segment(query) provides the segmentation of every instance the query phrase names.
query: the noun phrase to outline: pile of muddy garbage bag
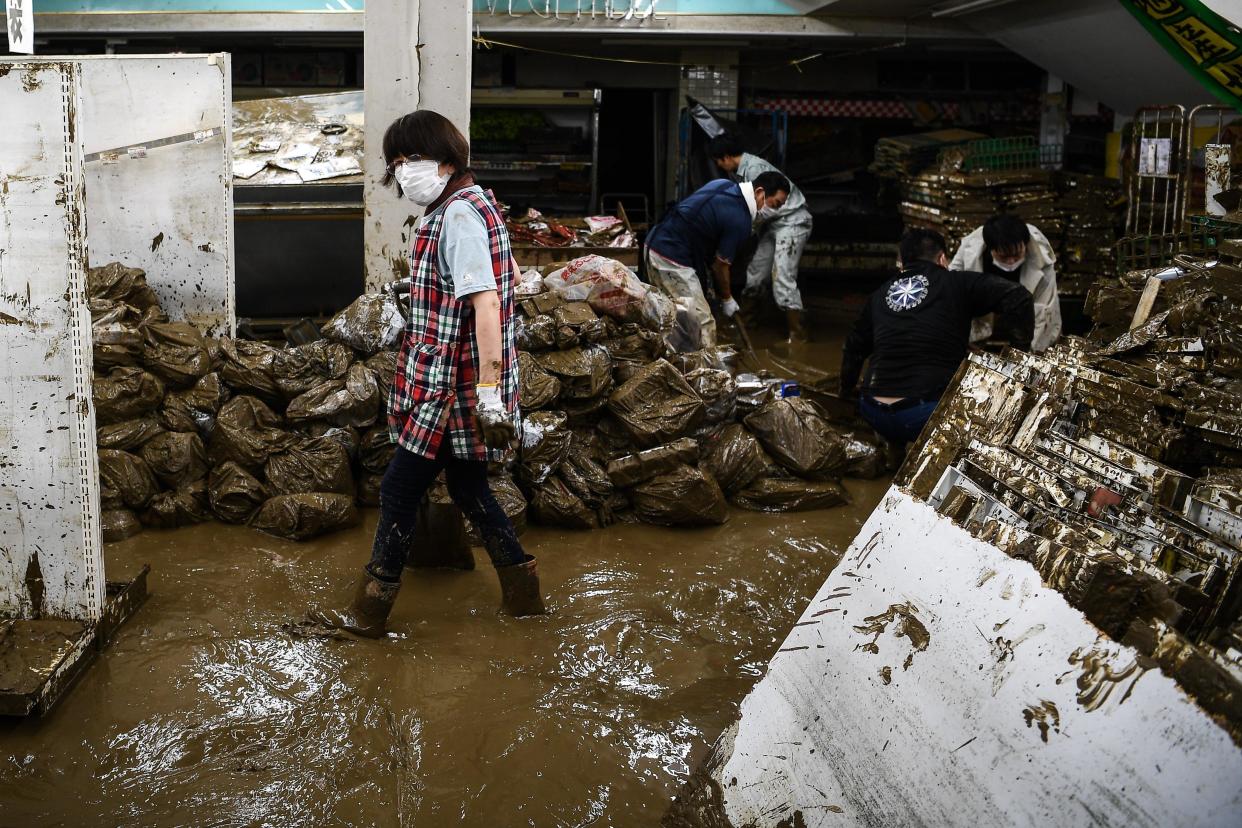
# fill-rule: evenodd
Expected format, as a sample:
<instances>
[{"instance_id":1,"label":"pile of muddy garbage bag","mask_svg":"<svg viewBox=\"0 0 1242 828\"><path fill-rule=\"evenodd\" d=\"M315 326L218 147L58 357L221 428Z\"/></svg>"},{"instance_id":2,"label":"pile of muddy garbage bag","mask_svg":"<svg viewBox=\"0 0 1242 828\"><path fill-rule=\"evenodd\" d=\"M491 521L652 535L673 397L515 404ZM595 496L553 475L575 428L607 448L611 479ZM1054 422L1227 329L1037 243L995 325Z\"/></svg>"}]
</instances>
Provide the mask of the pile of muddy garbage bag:
<instances>
[{"instance_id":1,"label":"pile of muddy garbage bag","mask_svg":"<svg viewBox=\"0 0 1242 828\"><path fill-rule=\"evenodd\" d=\"M834 422L809 397L782 397L780 379L737 373L737 357L730 347L678 354L677 310L616 261L589 255L544 275L527 273L518 292L519 370L523 416L511 461L492 468L492 489L518 527L533 523L585 530L631 520L666 526L716 525L727 520L728 504L763 512L824 508L848 502L841 476L876 476L884 470L877 438ZM319 339L297 345L205 336L186 323L168 320L141 271L115 263L88 272L88 293L94 333L94 386L105 541L120 540L146 527L171 528L214 519L300 540L356 524L359 507L378 507L380 481L395 448L389 439L383 407L396 366L402 311L389 294L365 294L322 326Z\"/></svg>"}]
</instances>

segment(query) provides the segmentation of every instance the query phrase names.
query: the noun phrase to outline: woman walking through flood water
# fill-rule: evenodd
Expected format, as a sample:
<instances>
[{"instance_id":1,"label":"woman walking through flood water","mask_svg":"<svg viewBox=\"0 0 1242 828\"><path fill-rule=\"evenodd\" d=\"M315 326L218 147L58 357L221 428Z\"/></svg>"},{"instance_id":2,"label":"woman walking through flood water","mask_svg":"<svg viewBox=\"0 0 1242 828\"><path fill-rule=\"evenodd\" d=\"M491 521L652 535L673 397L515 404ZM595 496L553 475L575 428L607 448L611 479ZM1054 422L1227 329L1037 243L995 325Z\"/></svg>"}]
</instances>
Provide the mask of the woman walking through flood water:
<instances>
[{"instance_id":1,"label":"woman walking through flood water","mask_svg":"<svg viewBox=\"0 0 1242 828\"><path fill-rule=\"evenodd\" d=\"M516 433L518 395L518 367L514 313L516 270L504 221L491 197L476 184L468 167L469 143L448 118L427 109L405 115L391 123L384 136L385 185L395 183L398 193L426 210L415 236L411 263L410 316L407 321L388 402L389 436L398 445L380 486L380 514L371 557L346 608L316 611L311 616L320 623L368 637L381 637L399 589L421 501L442 470L450 496L477 529L500 578L504 610L516 616L544 613L534 558L522 549L513 526L489 489L487 461L502 459Z\"/></svg>"}]
</instances>

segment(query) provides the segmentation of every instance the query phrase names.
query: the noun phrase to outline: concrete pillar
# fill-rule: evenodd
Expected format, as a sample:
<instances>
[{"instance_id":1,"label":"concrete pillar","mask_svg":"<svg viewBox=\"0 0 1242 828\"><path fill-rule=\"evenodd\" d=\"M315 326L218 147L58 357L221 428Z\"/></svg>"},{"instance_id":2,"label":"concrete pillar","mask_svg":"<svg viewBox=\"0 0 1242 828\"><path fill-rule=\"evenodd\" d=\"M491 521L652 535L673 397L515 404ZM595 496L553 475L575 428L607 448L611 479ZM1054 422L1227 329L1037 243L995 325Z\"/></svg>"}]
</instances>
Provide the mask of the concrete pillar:
<instances>
[{"instance_id":1,"label":"concrete pillar","mask_svg":"<svg viewBox=\"0 0 1242 828\"><path fill-rule=\"evenodd\" d=\"M469 136L471 65L471 7L468 0L377 0L367 5L364 27L365 139L366 145L364 197L365 205L364 243L367 290L372 290L391 280L408 275L408 255L413 232L421 209L379 184L384 172L381 140L389 124L400 115L419 109L432 109L445 115Z\"/></svg>"}]
</instances>

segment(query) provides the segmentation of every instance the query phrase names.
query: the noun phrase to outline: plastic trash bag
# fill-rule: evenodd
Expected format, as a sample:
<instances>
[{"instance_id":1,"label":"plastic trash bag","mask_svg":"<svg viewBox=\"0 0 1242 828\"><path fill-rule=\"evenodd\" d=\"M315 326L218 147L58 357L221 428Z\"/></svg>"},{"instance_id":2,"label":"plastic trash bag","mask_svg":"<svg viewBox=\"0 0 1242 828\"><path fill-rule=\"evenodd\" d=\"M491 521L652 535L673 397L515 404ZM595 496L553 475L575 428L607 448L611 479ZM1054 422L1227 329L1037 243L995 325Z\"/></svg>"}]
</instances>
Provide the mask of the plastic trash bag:
<instances>
[{"instance_id":1,"label":"plastic trash bag","mask_svg":"<svg viewBox=\"0 0 1242 828\"><path fill-rule=\"evenodd\" d=\"M516 342L519 349L525 352L535 352L547 350L557 347L557 328L554 318L549 314L541 314L529 319L520 316L516 321Z\"/></svg>"},{"instance_id":2,"label":"plastic trash bag","mask_svg":"<svg viewBox=\"0 0 1242 828\"><path fill-rule=\"evenodd\" d=\"M167 394L159 410L159 423L169 431L190 432L196 431L205 439L209 436L228 391L221 382L218 374L213 372L202 377L192 388Z\"/></svg>"},{"instance_id":3,"label":"plastic trash bag","mask_svg":"<svg viewBox=\"0 0 1242 828\"><path fill-rule=\"evenodd\" d=\"M209 470L204 445L197 434L177 432L165 432L144 443L138 453L158 480L167 488L174 489L205 477Z\"/></svg>"},{"instance_id":4,"label":"plastic trash bag","mask_svg":"<svg viewBox=\"0 0 1242 828\"><path fill-rule=\"evenodd\" d=\"M356 525L360 519L352 496L332 493L310 493L277 496L266 501L249 523L252 527L273 535L294 540L303 540Z\"/></svg>"},{"instance_id":5,"label":"plastic trash bag","mask_svg":"<svg viewBox=\"0 0 1242 828\"><path fill-rule=\"evenodd\" d=\"M782 512L805 511L829 508L851 502L843 485L835 481L813 481L794 479L764 477L756 480L733 496L734 505L753 511Z\"/></svg>"},{"instance_id":6,"label":"plastic trash bag","mask_svg":"<svg viewBox=\"0 0 1242 828\"><path fill-rule=\"evenodd\" d=\"M226 523L237 524L247 523L269 497L269 493L264 485L253 475L236 463L229 461L213 469L209 476L207 489L210 509L217 518Z\"/></svg>"},{"instance_id":7,"label":"plastic trash bag","mask_svg":"<svg viewBox=\"0 0 1242 828\"><path fill-rule=\"evenodd\" d=\"M596 513L579 499L557 475L551 475L534 489L528 508L531 516L538 524L574 529L588 529L599 528Z\"/></svg>"},{"instance_id":8,"label":"plastic trash bag","mask_svg":"<svg viewBox=\"0 0 1242 828\"><path fill-rule=\"evenodd\" d=\"M770 461L756 438L738 423L729 423L714 434L705 439L702 466L711 473L725 492L731 495L747 486L766 473Z\"/></svg>"},{"instance_id":9,"label":"plastic trash bag","mask_svg":"<svg viewBox=\"0 0 1242 828\"><path fill-rule=\"evenodd\" d=\"M378 508L380 504L380 489L384 474L365 472L359 476L357 485L356 500L357 505L361 507Z\"/></svg>"},{"instance_id":10,"label":"plastic trash bag","mask_svg":"<svg viewBox=\"0 0 1242 828\"><path fill-rule=\"evenodd\" d=\"M342 445L329 437L319 437L302 441L269 457L264 468L268 489L274 495L302 494L316 492L327 492L354 495L355 487L348 453Z\"/></svg>"},{"instance_id":11,"label":"plastic trash bag","mask_svg":"<svg viewBox=\"0 0 1242 828\"><path fill-rule=\"evenodd\" d=\"M201 523L210 519L207 485L204 480L197 480L173 490L161 492L154 497L146 510L141 514L140 519L143 525L148 527L170 529Z\"/></svg>"},{"instance_id":12,"label":"plastic trash bag","mask_svg":"<svg viewBox=\"0 0 1242 828\"><path fill-rule=\"evenodd\" d=\"M681 438L666 445L619 457L613 460L607 465L606 472L615 487L630 487L656 476L667 473L681 465L693 465L697 460L700 451L695 440L688 438Z\"/></svg>"},{"instance_id":13,"label":"plastic trash bag","mask_svg":"<svg viewBox=\"0 0 1242 828\"><path fill-rule=\"evenodd\" d=\"M703 402L677 370L666 360L661 359L645 367L613 392L608 403L609 410L624 427L639 446L654 446L685 434L701 423L705 413Z\"/></svg>"},{"instance_id":14,"label":"plastic trash bag","mask_svg":"<svg viewBox=\"0 0 1242 828\"><path fill-rule=\"evenodd\" d=\"M862 479L875 479L885 473L887 464L885 452L869 434L863 434L858 431L842 432L841 436L844 441L847 464L844 476Z\"/></svg>"},{"instance_id":15,"label":"plastic trash bag","mask_svg":"<svg viewBox=\"0 0 1242 828\"><path fill-rule=\"evenodd\" d=\"M159 378L136 367L116 367L105 377L95 376L93 383L92 392L97 424L105 425L123 422L151 413L160 405L165 393L165 386Z\"/></svg>"},{"instance_id":16,"label":"plastic trash bag","mask_svg":"<svg viewBox=\"0 0 1242 828\"><path fill-rule=\"evenodd\" d=\"M277 387L285 398L290 400L311 390L326 380L333 380L343 378L349 369L354 355L347 345L325 340L318 341L278 351L274 357L272 369ZM385 385L392 380L390 376L385 379Z\"/></svg>"},{"instance_id":17,"label":"plastic trash bag","mask_svg":"<svg viewBox=\"0 0 1242 828\"><path fill-rule=\"evenodd\" d=\"M541 484L564 462L572 446L572 433L569 428L566 413L559 411L536 411L525 414L522 418L518 451L519 473L523 481L528 484Z\"/></svg>"},{"instance_id":18,"label":"plastic trash bag","mask_svg":"<svg viewBox=\"0 0 1242 828\"><path fill-rule=\"evenodd\" d=\"M363 294L323 326L321 331L328 340L339 342L367 355L372 355L381 350L395 346L399 341L406 320L396 300L389 292Z\"/></svg>"},{"instance_id":19,"label":"plastic trash bag","mask_svg":"<svg viewBox=\"0 0 1242 828\"><path fill-rule=\"evenodd\" d=\"M358 461L361 468L370 473L381 475L385 472L396 450L396 444L392 442L387 429L386 425L376 425L362 434L360 441L358 453Z\"/></svg>"},{"instance_id":20,"label":"plastic trash bag","mask_svg":"<svg viewBox=\"0 0 1242 828\"><path fill-rule=\"evenodd\" d=\"M365 360L366 367L371 370L376 379L378 385L383 389L391 385L396 373L399 355L397 351L386 350L373 355Z\"/></svg>"},{"instance_id":21,"label":"plastic trash bag","mask_svg":"<svg viewBox=\"0 0 1242 828\"><path fill-rule=\"evenodd\" d=\"M133 536L141 532L143 527L133 512L127 509L104 510L101 514L101 538L103 542L108 543L117 542Z\"/></svg>"},{"instance_id":22,"label":"plastic trash bag","mask_svg":"<svg viewBox=\"0 0 1242 828\"><path fill-rule=\"evenodd\" d=\"M344 379L322 380L319 385L292 400L286 409L285 416L291 422L297 422L322 419L334 424L343 426L366 427L372 425L378 417L381 400L381 394L373 373L362 364L356 363L350 367Z\"/></svg>"},{"instance_id":23,"label":"plastic trash bag","mask_svg":"<svg viewBox=\"0 0 1242 828\"><path fill-rule=\"evenodd\" d=\"M727 503L723 492L711 475L694 466L682 465L669 472L650 479L634 487L629 494L636 514L643 522L665 526L699 526L723 524L727 518Z\"/></svg>"},{"instance_id":24,"label":"plastic trash bag","mask_svg":"<svg viewBox=\"0 0 1242 828\"><path fill-rule=\"evenodd\" d=\"M528 504L525 496L509 474L503 472L489 475L488 482L494 497L512 523L517 534L521 534L526 529ZM473 542L477 544L481 543L476 530L472 525L468 527Z\"/></svg>"},{"instance_id":25,"label":"plastic trash bag","mask_svg":"<svg viewBox=\"0 0 1242 828\"><path fill-rule=\"evenodd\" d=\"M147 369L161 378L172 388L188 388L211 371L211 358L202 335L196 327L189 323L171 322L144 325L143 363Z\"/></svg>"},{"instance_id":26,"label":"plastic trash bag","mask_svg":"<svg viewBox=\"0 0 1242 828\"><path fill-rule=\"evenodd\" d=\"M737 402L737 387L729 371L710 368L700 368L685 374L686 381L702 400L704 405L704 423L710 425L733 420L736 414Z\"/></svg>"},{"instance_id":27,"label":"plastic trash bag","mask_svg":"<svg viewBox=\"0 0 1242 828\"><path fill-rule=\"evenodd\" d=\"M100 267L87 269L86 274L87 296L92 299L105 299L124 302L140 311L159 306L159 302L154 292L147 284L144 270L127 267L119 262L113 262Z\"/></svg>"},{"instance_id":28,"label":"plastic trash bag","mask_svg":"<svg viewBox=\"0 0 1242 828\"><path fill-rule=\"evenodd\" d=\"M279 353L278 349L257 341L222 338L219 343L223 360L219 373L224 383L236 393L255 396L272 403L283 402L283 398L277 386L274 371L274 365Z\"/></svg>"},{"instance_id":29,"label":"plastic trash bag","mask_svg":"<svg viewBox=\"0 0 1242 828\"><path fill-rule=\"evenodd\" d=\"M347 426L335 426L329 423L321 421L314 421L303 426L300 432L311 438L325 437L338 443L344 448L350 460L351 464L357 461L361 443L362 435L358 428Z\"/></svg>"},{"instance_id":30,"label":"plastic trash bag","mask_svg":"<svg viewBox=\"0 0 1242 828\"><path fill-rule=\"evenodd\" d=\"M126 507L136 510L144 509L159 490L158 484L152 471L140 457L124 451L106 449L98 451L98 464L101 486L113 490Z\"/></svg>"},{"instance_id":31,"label":"plastic trash bag","mask_svg":"<svg viewBox=\"0 0 1242 828\"><path fill-rule=\"evenodd\" d=\"M811 479L826 479L839 476L847 465L846 442L828 423L810 400L802 397L790 397L775 400L745 418L744 423L759 440L768 453L784 467L800 477Z\"/></svg>"},{"instance_id":32,"label":"plastic trash bag","mask_svg":"<svg viewBox=\"0 0 1242 828\"><path fill-rule=\"evenodd\" d=\"M137 325L120 322L107 322L92 324L92 352L94 369L98 371L106 371L121 365L131 366L140 364L142 358L144 342L143 334Z\"/></svg>"},{"instance_id":33,"label":"plastic trash bag","mask_svg":"<svg viewBox=\"0 0 1242 828\"><path fill-rule=\"evenodd\" d=\"M126 451L133 451L149 440L163 433L165 430L153 416L146 416L118 423L97 427L97 448L102 449L114 449Z\"/></svg>"},{"instance_id":34,"label":"plastic trash bag","mask_svg":"<svg viewBox=\"0 0 1242 828\"><path fill-rule=\"evenodd\" d=\"M560 399L565 400L585 400L598 398L608 390L612 383L611 360L606 350L598 345L589 345L564 351L545 352L533 355L541 368L559 379L561 384Z\"/></svg>"},{"instance_id":35,"label":"plastic trash bag","mask_svg":"<svg viewBox=\"0 0 1242 828\"><path fill-rule=\"evenodd\" d=\"M221 408L209 441L208 456L211 465L216 466L232 460L254 473L260 471L270 455L282 451L295 444L299 438L281 428L281 419L257 398L244 395L233 398Z\"/></svg>"},{"instance_id":36,"label":"plastic trash bag","mask_svg":"<svg viewBox=\"0 0 1242 828\"><path fill-rule=\"evenodd\" d=\"M546 408L555 402L561 391L561 384L559 379L544 370L533 356L525 352L519 352L519 384L521 405L524 409L531 410Z\"/></svg>"}]
</instances>

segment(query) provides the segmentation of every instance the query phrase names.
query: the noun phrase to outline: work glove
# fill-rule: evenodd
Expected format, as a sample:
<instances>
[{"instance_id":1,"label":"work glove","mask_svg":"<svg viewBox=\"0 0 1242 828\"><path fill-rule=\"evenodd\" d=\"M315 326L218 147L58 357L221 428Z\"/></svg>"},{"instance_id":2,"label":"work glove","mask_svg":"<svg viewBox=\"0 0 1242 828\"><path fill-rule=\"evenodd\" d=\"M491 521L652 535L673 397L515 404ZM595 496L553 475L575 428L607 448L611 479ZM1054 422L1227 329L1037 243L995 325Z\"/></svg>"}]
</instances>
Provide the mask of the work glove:
<instances>
[{"instance_id":1,"label":"work glove","mask_svg":"<svg viewBox=\"0 0 1242 828\"><path fill-rule=\"evenodd\" d=\"M476 386L477 404L475 412L476 429L481 432L484 444L490 449L505 449L510 446L516 434L514 418L504 404L498 384L481 384Z\"/></svg>"},{"instance_id":2,"label":"work glove","mask_svg":"<svg viewBox=\"0 0 1242 828\"><path fill-rule=\"evenodd\" d=\"M731 318L739 311L740 307L738 303L734 298L730 297L722 302L721 307L722 312L726 318Z\"/></svg>"}]
</instances>

